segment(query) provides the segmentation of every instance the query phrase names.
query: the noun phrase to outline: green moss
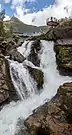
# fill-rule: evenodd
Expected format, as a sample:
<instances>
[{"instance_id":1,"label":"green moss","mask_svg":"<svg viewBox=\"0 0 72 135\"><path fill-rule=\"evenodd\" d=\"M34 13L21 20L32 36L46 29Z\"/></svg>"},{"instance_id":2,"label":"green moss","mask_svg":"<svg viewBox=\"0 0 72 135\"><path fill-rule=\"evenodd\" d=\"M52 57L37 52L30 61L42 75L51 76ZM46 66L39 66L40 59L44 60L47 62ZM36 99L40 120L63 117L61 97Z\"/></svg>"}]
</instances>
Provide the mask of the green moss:
<instances>
[{"instance_id":1,"label":"green moss","mask_svg":"<svg viewBox=\"0 0 72 135\"><path fill-rule=\"evenodd\" d=\"M35 131L33 131L32 130L31 135L36 135Z\"/></svg>"},{"instance_id":2,"label":"green moss","mask_svg":"<svg viewBox=\"0 0 72 135\"><path fill-rule=\"evenodd\" d=\"M39 70L35 69L34 71L33 69L33 73L34 79L35 79L37 83L37 87L40 89L42 87L43 83L43 72Z\"/></svg>"},{"instance_id":3,"label":"green moss","mask_svg":"<svg viewBox=\"0 0 72 135\"><path fill-rule=\"evenodd\" d=\"M68 56L69 52L66 47L61 47L59 51L59 57L62 62L64 61L64 59Z\"/></svg>"}]
</instances>

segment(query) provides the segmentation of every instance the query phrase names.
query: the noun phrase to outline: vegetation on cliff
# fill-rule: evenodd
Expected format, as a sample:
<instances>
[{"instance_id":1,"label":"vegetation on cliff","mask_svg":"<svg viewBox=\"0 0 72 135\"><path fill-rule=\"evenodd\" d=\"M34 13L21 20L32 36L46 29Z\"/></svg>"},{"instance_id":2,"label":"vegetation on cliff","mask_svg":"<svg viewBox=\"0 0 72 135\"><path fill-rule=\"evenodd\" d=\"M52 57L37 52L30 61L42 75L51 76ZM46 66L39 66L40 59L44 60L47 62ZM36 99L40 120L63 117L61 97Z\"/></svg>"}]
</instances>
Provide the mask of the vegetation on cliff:
<instances>
[{"instance_id":1,"label":"vegetation on cliff","mask_svg":"<svg viewBox=\"0 0 72 135\"><path fill-rule=\"evenodd\" d=\"M1 13L0 11L0 36L5 36L5 32L3 22L4 17L5 19L5 11L4 9Z\"/></svg>"}]
</instances>

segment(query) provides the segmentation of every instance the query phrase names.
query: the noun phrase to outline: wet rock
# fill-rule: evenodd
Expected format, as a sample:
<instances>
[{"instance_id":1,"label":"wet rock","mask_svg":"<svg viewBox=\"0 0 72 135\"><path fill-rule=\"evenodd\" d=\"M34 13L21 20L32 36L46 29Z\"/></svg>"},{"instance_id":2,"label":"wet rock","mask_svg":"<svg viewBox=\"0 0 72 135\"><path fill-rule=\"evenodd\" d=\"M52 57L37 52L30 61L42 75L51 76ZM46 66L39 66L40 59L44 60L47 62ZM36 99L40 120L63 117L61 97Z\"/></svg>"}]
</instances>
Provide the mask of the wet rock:
<instances>
[{"instance_id":1,"label":"wet rock","mask_svg":"<svg viewBox=\"0 0 72 135\"><path fill-rule=\"evenodd\" d=\"M30 134L31 135L72 135L72 105L71 107L72 101L72 83L65 83L64 85L60 86L56 95L49 103L47 103L40 107L35 110L32 115L27 118L25 122L26 123L24 123L27 128L27 129Z\"/></svg>"},{"instance_id":2,"label":"wet rock","mask_svg":"<svg viewBox=\"0 0 72 135\"><path fill-rule=\"evenodd\" d=\"M34 65L39 67L40 65L40 60L38 56L38 54L41 48L41 45L40 40L35 40L37 41L34 41L31 47L31 49L30 53L28 57L28 60L32 62Z\"/></svg>"},{"instance_id":3,"label":"wet rock","mask_svg":"<svg viewBox=\"0 0 72 135\"><path fill-rule=\"evenodd\" d=\"M27 58L23 58L25 57L16 50L18 49L13 49L15 50L11 50L10 55L10 59L15 61L19 61L17 62L21 63Z\"/></svg>"},{"instance_id":4,"label":"wet rock","mask_svg":"<svg viewBox=\"0 0 72 135\"><path fill-rule=\"evenodd\" d=\"M71 45L69 41L69 45L67 41L67 44L65 41L65 44L58 44L58 41L55 45L54 49L56 53L56 58L58 66L58 68L61 74L72 75L72 43ZM61 43L62 43L62 42L61 41ZM63 41L63 43L64 43L64 42Z\"/></svg>"},{"instance_id":5,"label":"wet rock","mask_svg":"<svg viewBox=\"0 0 72 135\"><path fill-rule=\"evenodd\" d=\"M0 104L7 100L9 97L9 91L8 93L9 90L6 79L6 70L5 59L2 54L1 56L0 54Z\"/></svg>"},{"instance_id":6,"label":"wet rock","mask_svg":"<svg viewBox=\"0 0 72 135\"><path fill-rule=\"evenodd\" d=\"M8 90L9 94L9 102L13 100L16 101L18 101L20 99L17 92L16 92L14 84L13 84L10 72L10 67L9 62L6 58L5 60L5 64L6 70L6 78L7 84L9 91Z\"/></svg>"},{"instance_id":7,"label":"wet rock","mask_svg":"<svg viewBox=\"0 0 72 135\"><path fill-rule=\"evenodd\" d=\"M43 88L44 80L44 76L42 71L38 69L33 68L28 66L28 68L29 72L36 82L37 84L37 88L39 89Z\"/></svg>"},{"instance_id":8,"label":"wet rock","mask_svg":"<svg viewBox=\"0 0 72 135\"><path fill-rule=\"evenodd\" d=\"M15 135L31 135L25 130L27 130L25 126L24 127L24 122L23 118L19 118L17 122Z\"/></svg>"}]
</instances>

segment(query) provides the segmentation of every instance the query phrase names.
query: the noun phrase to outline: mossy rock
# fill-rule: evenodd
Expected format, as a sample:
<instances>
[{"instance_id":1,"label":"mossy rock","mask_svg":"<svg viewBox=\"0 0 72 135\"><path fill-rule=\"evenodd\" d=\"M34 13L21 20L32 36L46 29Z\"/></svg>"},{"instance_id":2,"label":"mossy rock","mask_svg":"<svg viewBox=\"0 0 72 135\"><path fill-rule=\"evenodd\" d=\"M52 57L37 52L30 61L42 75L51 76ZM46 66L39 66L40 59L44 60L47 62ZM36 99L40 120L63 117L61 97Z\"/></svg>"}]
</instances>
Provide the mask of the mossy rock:
<instances>
[{"instance_id":1,"label":"mossy rock","mask_svg":"<svg viewBox=\"0 0 72 135\"><path fill-rule=\"evenodd\" d=\"M33 68L28 66L28 68L29 72L36 82L37 84L37 88L39 89L43 88L44 80L44 76L42 71L38 69Z\"/></svg>"},{"instance_id":2,"label":"mossy rock","mask_svg":"<svg viewBox=\"0 0 72 135\"><path fill-rule=\"evenodd\" d=\"M54 50L56 53L56 61L58 66L57 67L60 73L60 74L64 75L68 75L72 76L72 46L67 44L68 45L58 44L55 43Z\"/></svg>"},{"instance_id":3,"label":"mossy rock","mask_svg":"<svg viewBox=\"0 0 72 135\"><path fill-rule=\"evenodd\" d=\"M18 49L13 49L12 51L11 49L10 55L10 59L15 61L19 61L17 62L22 63L26 58L21 54L16 50Z\"/></svg>"},{"instance_id":4,"label":"mossy rock","mask_svg":"<svg viewBox=\"0 0 72 135\"><path fill-rule=\"evenodd\" d=\"M69 52L66 47L61 47L59 50L59 57L62 62L63 62L66 57L68 56Z\"/></svg>"}]
</instances>

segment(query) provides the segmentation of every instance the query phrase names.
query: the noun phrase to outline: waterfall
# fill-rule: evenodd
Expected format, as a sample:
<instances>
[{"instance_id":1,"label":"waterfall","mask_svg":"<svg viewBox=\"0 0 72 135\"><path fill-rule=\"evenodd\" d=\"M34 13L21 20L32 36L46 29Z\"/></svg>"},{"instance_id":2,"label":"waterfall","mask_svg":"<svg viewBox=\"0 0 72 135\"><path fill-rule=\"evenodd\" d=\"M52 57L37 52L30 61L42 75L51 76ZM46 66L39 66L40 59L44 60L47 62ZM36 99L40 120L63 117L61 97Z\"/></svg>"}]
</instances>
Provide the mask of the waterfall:
<instances>
[{"instance_id":1,"label":"waterfall","mask_svg":"<svg viewBox=\"0 0 72 135\"><path fill-rule=\"evenodd\" d=\"M10 65L10 72L12 80L13 83L17 92L22 100L23 100L30 95L33 94L33 93L36 88L34 80L33 80L29 74L26 64L26 62L28 66L28 63L25 61L24 63L20 63L12 61L9 61Z\"/></svg>"},{"instance_id":2,"label":"waterfall","mask_svg":"<svg viewBox=\"0 0 72 135\"><path fill-rule=\"evenodd\" d=\"M69 82L72 81L72 78L67 76L61 76L56 68L56 60L54 50L53 52L54 43L50 41L49 42L45 41L41 41L42 48L39 54L40 59L41 61L40 65L40 69L43 71L44 75L44 82L43 89L40 94L35 94L35 83L29 74L27 69L27 65L29 65L34 68L39 68L37 67L27 60L26 60L22 63L15 62L13 61L9 61L10 63L10 68L12 80L17 91L22 100L17 102L12 102L9 104L3 107L3 108L0 112L0 135L14 135L15 131L17 131L16 124L19 117L23 117L25 120L31 113L32 115L32 111L39 106L45 103L47 99L51 99L51 97L52 97L56 94L57 90L58 87L65 82ZM31 48L32 41L25 41L23 45L22 46L18 48L18 51L27 58L30 52L30 48ZM26 96L27 98L25 98ZM28 94L28 97L27 96Z\"/></svg>"},{"instance_id":3,"label":"waterfall","mask_svg":"<svg viewBox=\"0 0 72 135\"><path fill-rule=\"evenodd\" d=\"M20 48L19 46L18 48L18 50L26 59L30 53L31 46L33 41L25 41Z\"/></svg>"}]
</instances>

